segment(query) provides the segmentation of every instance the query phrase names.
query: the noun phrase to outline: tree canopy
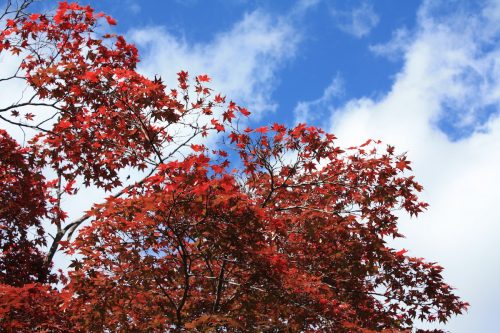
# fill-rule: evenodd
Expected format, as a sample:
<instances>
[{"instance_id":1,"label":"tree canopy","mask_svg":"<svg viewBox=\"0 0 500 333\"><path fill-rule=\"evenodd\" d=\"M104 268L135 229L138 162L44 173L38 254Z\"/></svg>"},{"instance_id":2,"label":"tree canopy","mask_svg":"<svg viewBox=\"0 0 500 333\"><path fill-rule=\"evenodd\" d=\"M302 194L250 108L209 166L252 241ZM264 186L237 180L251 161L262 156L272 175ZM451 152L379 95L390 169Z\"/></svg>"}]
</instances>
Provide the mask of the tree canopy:
<instances>
[{"instance_id":1,"label":"tree canopy","mask_svg":"<svg viewBox=\"0 0 500 333\"><path fill-rule=\"evenodd\" d=\"M428 206L416 197L422 188L415 180L405 154L397 154L395 148L370 139L358 147L340 148L334 135L303 123L289 128L280 123L256 128L247 127L250 111L210 89L210 77L206 74L190 77L187 72L179 71L177 87L166 87L161 78L149 78L137 72L138 50L121 36L105 33L103 25L116 25L114 18L77 3L61 2L54 12L42 14L28 12L31 0L17 3L8 2L1 18L0 56L16 59L16 68L2 68L1 84L22 83L26 92L20 100L0 107L0 208L0 328L7 332L150 332L399 332L415 328L420 320L445 322L450 316L461 313L468 307L442 279L442 266L406 254L406 249L393 249L386 241L404 236L398 232L398 210L416 216ZM84 193L89 186L111 193L103 202L96 202L80 217L70 221L63 199ZM72 258L66 270L55 271L52 266L56 252ZM22 141L8 130L21 129L26 136Z\"/></svg>"}]
</instances>

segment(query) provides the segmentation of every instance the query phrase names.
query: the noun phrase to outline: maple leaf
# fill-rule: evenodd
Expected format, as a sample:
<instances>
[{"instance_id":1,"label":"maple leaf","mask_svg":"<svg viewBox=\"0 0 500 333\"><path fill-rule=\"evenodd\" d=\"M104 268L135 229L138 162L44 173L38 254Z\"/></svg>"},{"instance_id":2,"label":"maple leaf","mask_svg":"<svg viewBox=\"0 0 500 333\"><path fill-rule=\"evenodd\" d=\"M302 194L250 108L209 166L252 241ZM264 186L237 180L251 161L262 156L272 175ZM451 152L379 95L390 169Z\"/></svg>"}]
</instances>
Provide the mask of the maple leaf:
<instances>
[{"instance_id":1,"label":"maple leaf","mask_svg":"<svg viewBox=\"0 0 500 333\"><path fill-rule=\"evenodd\" d=\"M254 131L254 132L264 134L268 132L268 127L266 126L261 126L263 127L256 128Z\"/></svg>"},{"instance_id":2,"label":"maple leaf","mask_svg":"<svg viewBox=\"0 0 500 333\"><path fill-rule=\"evenodd\" d=\"M201 82L210 82L211 79L208 75L204 74L205 75L201 75L197 76L198 81Z\"/></svg>"},{"instance_id":3,"label":"maple leaf","mask_svg":"<svg viewBox=\"0 0 500 333\"><path fill-rule=\"evenodd\" d=\"M225 130L225 127L221 124L215 119L212 119L211 122L212 125L214 125L214 128L218 131L216 132L221 132Z\"/></svg>"},{"instance_id":4,"label":"maple leaf","mask_svg":"<svg viewBox=\"0 0 500 333\"><path fill-rule=\"evenodd\" d=\"M251 113L245 108L239 108L239 112L243 115L245 116L249 116Z\"/></svg>"},{"instance_id":5,"label":"maple leaf","mask_svg":"<svg viewBox=\"0 0 500 333\"><path fill-rule=\"evenodd\" d=\"M215 173L222 174L224 173L224 167L219 165L214 165L210 166L211 168Z\"/></svg>"},{"instance_id":6,"label":"maple leaf","mask_svg":"<svg viewBox=\"0 0 500 333\"><path fill-rule=\"evenodd\" d=\"M410 162L403 159L401 160L400 160L396 163L396 167L400 170L402 171L406 169L412 170L411 169L410 165L409 167Z\"/></svg>"},{"instance_id":7,"label":"maple leaf","mask_svg":"<svg viewBox=\"0 0 500 333\"><path fill-rule=\"evenodd\" d=\"M236 110L237 106L236 103L235 103L232 101L231 100L228 107L228 111L229 110L233 111Z\"/></svg>"},{"instance_id":8,"label":"maple leaf","mask_svg":"<svg viewBox=\"0 0 500 333\"><path fill-rule=\"evenodd\" d=\"M196 152L200 152L205 150L205 147L202 145L191 144L191 149Z\"/></svg>"},{"instance_id":9,"label":"maple leaf","mask_svg":"<svg viewBox=\"0 0 500 333\"><path fill-rule=\"evenodd\" d=\"M369 139L361 145L360 146L360 147L364 147L370 144L372 141L373 140Z\"/></svg>"},{"instance_id":10,"label":"maple leaf","mask_svg":"<svg viewBox=\"0 0 500 333\"><path fill-rule=\"evenodd\" d=\"M19 55L21 51L21 49L17 47L12 47L11 49L11 53L14 55Z\"/></svg>"},{"instance_id":11,"label":"maple leaf","mask_svg":"<svg viewBox=\"0 0 500 333\"><path fill-rule=\"evenodd\" d=\"M202 195L206 194L207 190L210 188L210 184L206 182L205 183L197 185L192 191L192 193L198 195Z\"/></svg>"},{"instance_id":12,"label":"maple leaf","mask_svg":"<svg viewBox=\"0 0 500 333\"><path fill-rule=\"evenodd\" d=\"M179 81L186 81L188 77L188 72L185 71L181 71L177 73Z\"/></svg>"},{"instance_id":13,"label":"maple leaf","mask_svg":"<svg viewBox=\"0 0 500 333\"><path fill-rule=\"evenodd\" d=\"M409 251L405 249L401 249L403 250L398 251L395 253L397 257L398 256L402 256Z\"/></svg>"},{"instance_id":14,"label":"maple leaf","mask_svg":"<svg viewBox=\"0 0 500 333\"><path fill-rule=\"evenodd\" d=\"M70 193L70 195L73 191L73 188L76 182L76 180L74 179L70 181L65 185L64 190L66 193Z\"/></svg>"},{"instance_id":15,"label":"maple leaf","mask_svg":"<svg viewBox=\"0 0 500 333\"><path fill-rule=\"evenodd\" d=\"M85 79L91 82L97 82L99 81L99 77L97 73L92 71L88 71L83 75L83 79Z\"/></svg>"},{"instance_id":16,"label":"maple leaf","mask_svg":"<svg viewBox=\"0 0 500 333\"><path fill-rule=\"evenodd\" d=\"M70 122L66 120L62 120L58 122L57 126L61 129L63 129L63 130L71 127L72 126Z\"/></svg>"},{"instance_id":17,"label":"maple leaf","mask_svg":"<svg viewBox=\"0 0 500 333\"><path fill-rule=\"evenodd\" d=\"M220 103L224 103L225 101L225 97L224 97L219 94L217 94L216 96L215 94L214 101L214 102L220 104Z\"/></svg>"},{"instance_id":18,"label":"maple leaf","mask_svg":"<svg viewBox=\"0 0 500 333\"><path fill-rule=\"evenodd\" d=\"M237 117L235 116L233 111L227 110L229 111L224 112L223 115L223 121L231 122L232 120L233 119Z\"/></svg>"},{"instance_id":19,"label":"maple leaf","mask_svg":"<svg viewBox=\"0 0 500 333\"><path fill-rule=\"evenodd\" d=\"M279 132L283 132L287 129L284 126L277 123L274 123L272 127L270 128L274 131Z\"/></svg>"},{"instance_id":20,"label":"maple leaf","mask_svg":"<svg viewBox=\"0 0 500 333\"><path fill-rule=\"evenodd\" d=\"M106 17L105 15L106 20L109 25L116 25L117 23L117 21L113 18L111 16L107 15Z\"/></svg>"}]
</instances>

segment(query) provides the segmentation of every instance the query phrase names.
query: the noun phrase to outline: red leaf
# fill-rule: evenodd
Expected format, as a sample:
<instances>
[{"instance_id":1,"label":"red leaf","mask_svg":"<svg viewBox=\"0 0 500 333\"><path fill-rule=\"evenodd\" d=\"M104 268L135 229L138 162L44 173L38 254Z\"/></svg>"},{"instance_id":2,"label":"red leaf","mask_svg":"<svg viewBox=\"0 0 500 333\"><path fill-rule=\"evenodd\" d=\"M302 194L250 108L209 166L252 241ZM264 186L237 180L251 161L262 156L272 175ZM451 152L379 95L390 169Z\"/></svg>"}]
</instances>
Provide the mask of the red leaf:
<instances>
[{"instance_id":1,"label":"red leaf","mask_svg":"<svg viewBox=\"0 0 500 333\"><path fill-rule=\"evenodd\" d=\"M240 113L245 116L248 116L252 113L250 112L245 108L239 108Z\"/></svg>"},{"instance_id":2,"label":"red leaf","mask_svg":"<svg viewBox=\"0 0 500 333\"><path fill-rule=\"evenodd\" d=\"M211 78L207 75L205 74L203 75L199 75L197 78L199 82L210 82Z\"/></svg>"},{"instance_id":3,"label":"red leaf","mask_svg":"<svg viewBox=\"0 0 500 333\"><path fill-rule=\"evenodd\" d=\"M231 122L232 120L233 119L237 117L235 116L233 111L229 110L223 113L223 121Z\"/></svg>"},{"instance_id":4,"label":"red leaf","mask_svg":"<svg viewBox=\"0 0 500 333\"><path fill-rule=\"evenodd\" d=\"M216 132L221 132L225 130L225 127L221 124L215 119L212 119L211 122L213 126L214 124L214 128L218 131Z\"/></svg>"},{"instance_id":5,"label":"red leaf","mask_svg":"<svg viewBox=\"0 0 500 333\"><path fill-rule=\"evenodd\" d=\"M214 98L214 102L217 103L224 103L225 101L225 97L224 97L219 94L217 94Z\"/></svg>"},{"instance_id":6,"label":"red leaf","mask_svg":"<svg viewBox=\"0 0 500 333\"><path fill-rule=\"evenodd\" d=\"M201 152L205 150L205 146L203 145L201 145L191 144L191 147L193 151L197 152Z\"/></svg>"},{"instance_id":7,"label":"red leaf","mask_svg":"<svg viewBox=\"0 0 500 333\"><path fill-rule=\"evenodd\" d=\"M407 169L411 170L411 167L409 167L410 162L405 160L401 160L397 162L396 165L397 168L402 171L405 169Z\"/></svg>"},{"instance_id":8,"label":"red leaf","mask_svg":"<svg viewBox=\"0 0 500 333\"><path fill-rule=\"evenodd\" d=\"M371 143L372 141L373 140L369 139L367 141L363 143L360 147L364 147Z\"/></svg>"},{"instance_id":9,"label":"red leaf","mask_svg":"<svg viewBox=\"0 0 500 333\"><path fill-rule=\"evenodd\" d=\"M61 120L57 125L60 129L64 129L63 130L68 128L72 126L72 125L69 121L65 120Z\"/></svg>"},{"instance_id":10,"label":"red leaf","mask_svg":"<svg viewBox=\"0 0 500 333\"><path fill-rule=\"evenodd\" d=\"M107 17L106 15L106 19L109 25L116 25L117 23L117 21L115 19L108 15Z\"/></svg>"},{"instance_id":11,"label":"red leaf","mask_svg":"<svg viewBox=\"0 0 500 333\"><path fill-rule=\"evenodd\" d=\"M261 126L263 127L256 128L254 131L254 132L264 134L268 132L268 127L266 126Z\"/></svg>"},{"instance_id":12,"label":"red leaf","mask_svg":"<svg viewBox=\"0 0 500 333\"><path fill-rule=\"evenodd\" d=\"M88 71L84 74L83 78L91 82L95 82L99 81L99 78L97 73L92 71Z\"/></svg>"},{"instance_id":13,"label":"red leaf","mask_svg":"<svg viewBox=\"0 0 500 333\"><path fill-rule=\"evenodd\" d=\"M403 248L402 250L398 251L395 253L397 257L398 256L402 256L409 251Z\"/></svg>"}]
</instances>

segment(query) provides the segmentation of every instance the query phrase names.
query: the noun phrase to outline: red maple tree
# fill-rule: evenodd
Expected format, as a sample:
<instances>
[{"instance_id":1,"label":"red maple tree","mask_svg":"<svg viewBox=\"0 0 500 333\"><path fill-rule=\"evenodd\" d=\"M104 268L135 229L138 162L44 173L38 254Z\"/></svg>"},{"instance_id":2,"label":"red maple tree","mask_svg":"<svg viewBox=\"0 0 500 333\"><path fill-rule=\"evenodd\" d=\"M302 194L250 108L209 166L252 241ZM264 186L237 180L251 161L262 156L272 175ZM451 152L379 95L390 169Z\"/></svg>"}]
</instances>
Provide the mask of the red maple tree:
<instances>
[{"instance_id":1,"label":"red maple tree","mask_svg":"<svg viewBox=\"0 0 500 333\"><path fill-rule=\"evenodd\" d=\"M121 36L98 33L98 24L117 24L111 17L75 3L62 2L53 14L28 13L29 0L16 4L9 2L1 18L0 53L18 60L18 67L0 82L22 81L27 87L22 99L0 109L0 121L32 134L28 141L21 144L0 128L0 328L6 332L171 332L399 332L413 328L416 320L443 322L468 308L442 279L440 265L405 255L406 250L394 250L386 240L401 237L394 212L400 209L417 216L427 205L416 198L422 188L408 172L410 163L392 148L370 140L359 147L339 148L333 135L303 123L289 129L280 124L242 130L236 121L251 113L205 86L211 80L206 74L190 79L187 72L178 72L178 87L169 90L159 78L150 79L137 72L138 50ZM113 193L103 202L94 204L82 217L70 221L62 202L90 185ZM66 271L53 272L53 259L59 251L73 259ZM123 171L135 170L133 180L124 179ZM218 137L217 145L206 140L206 136Z\"/></svg>"}]
</instances>

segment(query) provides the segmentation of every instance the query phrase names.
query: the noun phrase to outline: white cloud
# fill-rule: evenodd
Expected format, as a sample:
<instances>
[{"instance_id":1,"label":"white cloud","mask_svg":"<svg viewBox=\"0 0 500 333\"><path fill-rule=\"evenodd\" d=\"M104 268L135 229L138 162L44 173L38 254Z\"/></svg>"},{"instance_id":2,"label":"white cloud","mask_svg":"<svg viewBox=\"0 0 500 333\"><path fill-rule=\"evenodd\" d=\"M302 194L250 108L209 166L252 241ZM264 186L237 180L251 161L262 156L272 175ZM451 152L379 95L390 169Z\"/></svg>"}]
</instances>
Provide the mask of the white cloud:
<instances>
[{"instance_id":1,"label":"white cloud","mask_svg":"<svg viewBox=\"0 0 500 333\"><path fill-rule=\"evenodd\" d=\"M412 37L407 29L403 28L399 28L393 32L390 42L382 44L375 44L369 46L370 51L379 56L387 58L390 60L396 60L402 56L403 56L406 49L410 45Z\"/></svg>"},{"instance_id":2,"label":"white cloud","mask_svg":"<svg viewBox=\"0 0 500 333\"><path fill-rule=\"evenodd\" d=\"M304 101L298 103L294 109L294 115L296 123L312 123L316 122L320 120L325 116L325 112L329 113L333 100L338 97L342 95L344 90L342 78L338 75L334 77L330 84L324 91L321 97L315 100L306 102Z\"/></svg>"},{"instance_id":3,"label":"white cloud","mask_svg":"<svg viewBox=\"0 0 500 333\"><path fill-rule=\"evenodd\" d=\"M135 1L131 0L128 0L126 3L127 9L133 14L138 14L140 13L142 9L139 3Z\"/></svg>"},{"instance_id":4,"label":"white cloud","mask_svg":"<svg viewBox=\"0 0 500 333\"><path fill-rule=\"evenodd\" d=\"M306 13L309 10L318 6L321 1L322 0L297 0L293 7L292 6L291 15L293 15L298 14L299 16Z\"/></svg>"},{"instance_id":5,"label":"white cloud","mask_svg":"<svg viewBox=\"0 0 500 333\"><path fill-rule=\"evenodd\" d=\"M131 40L141 48L142 60L140 70L150 75L159 74L171 84L175 84L172 80L180 70L187 70L193 75L208 73L213 79L212 87L235 100L239 103L247 106L254 114L254 119L264 112L271 112L275 110L276 106L271 96L277 82L276 72L286 61L294 56L300 35L294 28L289 20L274 17L262 11L255 11L248 14L229 31L221 33L208 43L194 43L171 34L162 27L155 27L133 30L130 34Z\"/></svg>"},{"instance_id":6,"label":"white cloud","mask_svg":"<svg viewBox=\"0 0 500 333\"><path fill-rule=\"evenodd\" d=\"M333 9L331 13L335 21L338 28L344 32L349 34L357 38L361 38L368 35L379 23L379 17L374 10L373 5L366 3L364 3L359 6L349 11L344 11Z\"/></svg>"},{"instance_id":7,"label":"white cloud","mask_svg":"<svg viewBox=\"0 0 500 333\"><path fill-rule=\"evenodd\" d=\"M500 212L497 208L499 203L500 167L500 85L500 6L498 2L486 4L482 11L472 13L463 9L443 16L443 8L436 8L434 3L424 3L419 11L417 27L413 40L403 47L404 65L396 77L392 89L379 99L362 98L354 99L335 109L327 126L341 139L341 145L361 144L366 138L382 139L385 143L394 144L401 151L407 151L417 177L425 187L423 199L431 204L429 210L414 221L402 217L401 226L407 238L397 244L411 249L410 254L438 262L444 266L446 279L457 288L457 293L472 304L467 314L452 319L445 328L454 332L496 332L500 326L500 319L497 312L500 307L500 253L498 246L500 231ZM452 126L457 132L466 125L471 129L472 135L453 141L437 127L437 122L444 117L456 119ZM485 122L480 122L477 117L484 108L497 111ZM399 43L397 32L395 43Z\"/></svg>"}]
</instances>

